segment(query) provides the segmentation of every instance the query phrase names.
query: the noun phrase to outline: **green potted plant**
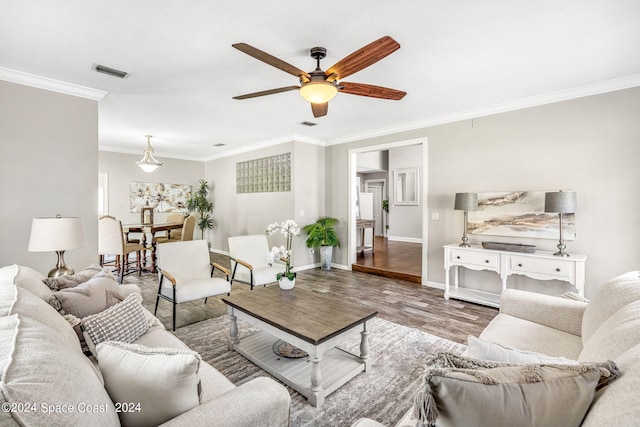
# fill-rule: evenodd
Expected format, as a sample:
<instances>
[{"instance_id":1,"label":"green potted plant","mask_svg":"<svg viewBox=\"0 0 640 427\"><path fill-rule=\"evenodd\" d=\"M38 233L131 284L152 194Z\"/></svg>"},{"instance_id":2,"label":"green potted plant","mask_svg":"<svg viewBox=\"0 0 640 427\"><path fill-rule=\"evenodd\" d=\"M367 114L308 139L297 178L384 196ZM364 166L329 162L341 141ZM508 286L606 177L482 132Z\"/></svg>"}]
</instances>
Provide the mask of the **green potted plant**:
<instances>
[{"instance_id":1,"label":"green potted plant","mask_svg":"<svg viewBox=\"0 0 640 427\"><path fill-rule=\"evenodd\" d=\"M331 270L332 253L333 247L340 246L340 242L334 226L338 221L337 219L329 217L320 217L315 223L307 225L303 229L308 235L306 242L306 246L309 248L320 248L321 264L322 270Z\"/></svg>"},{"instance_id":2,"label":"green potted plant","mask_svg":"<svg viewBox=\"0 0 640 427\"><path fill-rule=\"evenodd\" d=\"M385 230L385 236L388 231L389 227L388 223L389 205L389 200L387 199L383 200L382 201L382 209L386 214L387 215L385 219L386 219Z\"/></svg>"},{"instance_id":3,"label":"green potted plant","mask_svg":"<svg viewBox=\"0 0 640 427\"><path fill-rule=\"evenodd\" d=\"M202 238L204 241L204 231L212 229L215 227L215 221L211 215L213 208L213 203L207 200L207 198L209 191L209 187L207 181L201 179L199 182L200 186L186 201L187 208L190 213L195 212L198 219L198 226L200 229L202 234Z\"/></svg>"}]
</instances>

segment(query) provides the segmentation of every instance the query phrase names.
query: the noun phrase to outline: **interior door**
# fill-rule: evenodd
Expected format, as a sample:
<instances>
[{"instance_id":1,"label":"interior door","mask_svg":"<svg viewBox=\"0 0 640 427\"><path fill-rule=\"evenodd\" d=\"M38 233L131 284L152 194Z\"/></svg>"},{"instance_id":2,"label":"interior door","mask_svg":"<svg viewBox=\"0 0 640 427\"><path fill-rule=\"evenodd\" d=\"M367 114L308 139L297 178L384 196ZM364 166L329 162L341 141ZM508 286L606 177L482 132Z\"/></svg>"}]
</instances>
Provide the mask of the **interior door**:
<instances>
[{"instance_id":1,"label":"interior door","mask_svg":"<svg viewBox=\"0 0 640 427\"><path fill-rule=\"evenodd\" d=\"M384 200L384 182L380 181L376 182L365 182L365 191L373 194L373 218L375 221L375 226L374 230L376 236L383 236L384 234L383 214L382 207L382 200Z\"/></svg>"}]
</instances>

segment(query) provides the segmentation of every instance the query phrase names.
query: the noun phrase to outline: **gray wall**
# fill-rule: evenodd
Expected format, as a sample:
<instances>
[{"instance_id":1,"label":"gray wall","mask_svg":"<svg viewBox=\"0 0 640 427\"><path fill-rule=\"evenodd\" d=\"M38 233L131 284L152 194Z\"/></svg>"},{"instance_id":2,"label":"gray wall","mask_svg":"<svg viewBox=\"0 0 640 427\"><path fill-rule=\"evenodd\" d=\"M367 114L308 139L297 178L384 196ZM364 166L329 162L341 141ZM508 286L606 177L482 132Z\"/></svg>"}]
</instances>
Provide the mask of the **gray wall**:
<instances>
[{"instance_id":1,"label":"gray wall","mask_svg":"<svg viewBox=\"0 0 640 427\"><path fill-rule=\"evenodd\" d=\"M83 218L86 244L85 248L70 250L64 255L67 265L77 270L97 260L97 190L98 102L86 99L2 81L0 81L0 189L0 222L2 229L2 243L0 247L0 266L12 264L27 265L45 274L56 265L56 253L31 253L27 251L32 217L52 217L59 213L63 216L77 216Z\"/></svg>"},{"instance_id":2,"label":"gray wall","mask_svg":"<svg viewBox=\"0 0 640 427\"><path fill-rule=\"evenodd\" d=\"M198 188L198 181L204 177L204 162L163 158L157 157L165 165L148 174L134 164L141 159L144 146L141 144L140 155L125 154L112 152L99 152L98 156L99 162L98 168L100 173L108 173L109 181L109 214L121 220L123 224L140 223L140 213L129 213L129 185L130 181L151 182L192 185L194 190ZM166 219L167 213L154 213L154 222L162 222ZM196 227L194 234L195 238L201 238L200 230ZM215 194L214 190L210 195L209 199L213 201ZM216 207L214 203L214 219L217 213ZM209 237L205 232L205 238Z\"/></svg>"},{"instance_id":3,"label":"gray wall","mask_svg":"<svg viewBox=\"0 0 640 427\"><path fill-rule=\"evenodd\" d=\"M349 149L423 137L428 137L428 213L440 212L440 221L430 220L428 226L428 282L444 283L442 245L459 241L462 230L462 215L452 209L454 194L460 192L575 189L578 195L577 239L568 243L568 252L588 254L586 269L586 295L591 295L608 279L623 272L637 269L640 252L636 237L640 235L640 223L636 219L640 204L640 194L637 190L640 174L637 164L640 154L640 87L479 118L479 127L472 128L470 120L346 144L326 147L326 212L343 220L347 218L348 193L344 183L348 178L347 158ZM496 274L465 271L460 280L491 290L499 289L500 281ZM509 286L532 287L542 292L557 293L553 282L541 283L524 278L511 277ZM554 250L557 241L536 238L533 242L542 250ZM347 254L343 251L339 262L347 264ZM481 243L478 239L472 238L471 243Z\"/></svg>"},{"instance_id":4,"label":"gray wall","mask_svg":"<svg viewBox=\"0 0 640 427\"><path fill-rule=\"evenodd\" d=\"M212 240L212 249L223 252L228 252L228 237L237 235L262 234L270 223L294 219L300 227L313 222L324 213L324 148L317 146L293 141L262 149L209 161L205 165L205 178L216 186L215 198L219 202L216 217L218 226ZM292 190L286 192L236 194L236 163L281 154L292 152ZM304 243L306 238L303 231L300 237L294 240L293 251L293 265L299 267L306 266L317 263ZM281 235L271 235L268 240L271 246L285 244Z\"/></svg>"},{"instance_id":5,"label":"gray wall","mask_svg":"<svg viewBox=\"0 0 640 427\"><path fill-rule=\"evenodd\" d=\"M389 150L389 175L390 179L389 194L390 205L389 214L389 229L388 234L390 240L409 241L422 240L422 215L424 200L420 199L419 205L397 205L394 203L395 199L395 192L394 171L398 169L407 168L418 168L420 186L417 193L421 195L422 179L424 172L422 161L422 155L423 145L411 145L409 146L393 148Z\"/></svg>"}]
</instances>

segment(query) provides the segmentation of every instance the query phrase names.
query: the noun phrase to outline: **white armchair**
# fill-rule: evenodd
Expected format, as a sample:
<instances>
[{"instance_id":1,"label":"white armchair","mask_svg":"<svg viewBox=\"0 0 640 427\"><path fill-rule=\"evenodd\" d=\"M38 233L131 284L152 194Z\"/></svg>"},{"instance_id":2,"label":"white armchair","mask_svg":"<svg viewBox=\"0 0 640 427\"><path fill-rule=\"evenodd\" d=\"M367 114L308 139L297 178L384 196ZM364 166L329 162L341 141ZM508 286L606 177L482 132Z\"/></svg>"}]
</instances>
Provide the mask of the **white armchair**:
<instances>
[{"instance_id":1,"label":"white armchair","mask_svg":"<svg viewBox=\"0 0 640 427\"><path fill-rule=\"evenodd\" d=\"M250 285L252 291L254 286L263 285L276 282L276 274L285 272L285 265L276 263L270 266L267 259L269 248L266 235L262 234L260 235L254 235L230 237L228 239L230 257L232 273L231 280L231 284L237 282Z\"/></svg>"},{"instance_id":2,"label":"white armchair","mask_svg":"<svg viewBox=\"0 0 640 427\"><path fill-rule=\"evenodd\" d=\"M175 330L176 318L176 305L182 303L204 298L206 303L208 297L224 294L230 294L231 286L229 282L229 270L217 264L210 261L209 250L207 242L203 240L192 240L167 243L158 246L158 259L161 270L159 285L154 314L156 314L160 297L173 303L173 330ZM216 268L226 274L226 279L213 278L213 273Z\"/></svg>"}]
</instances>

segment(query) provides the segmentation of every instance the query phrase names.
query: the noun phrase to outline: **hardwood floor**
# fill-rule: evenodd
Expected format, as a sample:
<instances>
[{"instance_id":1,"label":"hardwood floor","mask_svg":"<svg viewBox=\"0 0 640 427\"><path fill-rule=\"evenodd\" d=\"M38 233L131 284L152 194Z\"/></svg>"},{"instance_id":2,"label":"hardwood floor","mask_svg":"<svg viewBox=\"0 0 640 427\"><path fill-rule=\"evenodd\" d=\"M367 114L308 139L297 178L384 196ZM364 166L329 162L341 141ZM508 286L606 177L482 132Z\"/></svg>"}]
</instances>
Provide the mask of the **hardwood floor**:
<instances>
[{"instance_id":1,"label":"hardwood floor","mask_svg":"<svg viewBox=\"0 0 640 427\"><path fill-rule=\"evenodd\" d=\"M468 335L478 336L497 313L497 309L460 301L444 299L442 290L422 286L411 282L357 272L353 272L341 270L323 271L318 268L299 272L296 281L297 286L316 292L333 294L345 300L360 303L376 309L380 318L411 327L464 344ZM180 304L177 308L177 327L226 314L226 305L221 301L221 297L210 298L206 306L203 300ZM142 282L136 275L127 276L124 283L139 283L143 290L143 304L153 313L157 290L157 276L146 273ZM167 328L171 328L171 304L161 299L157 316ZM218 254L212 254L212 260L223 265L229 265L229 257ZM235 283L232 288L232 295L238 292L250 292L249 286Z\"/></svg>"},{"instance_id":2,"label":"hardwood floor","mask_svg":"<svg viewBox=\"0 0 640 427\"><path fill-rule=\"evenodd\" d=\"M351 265L353 270L372 274L404 280L420 284L422 272L422 245L419 243L411 243L394 241L390 241L386 238L381 236L375 236L375 254L370 252L358 253L356 263Z\"/></svg>"}]
</instances>

